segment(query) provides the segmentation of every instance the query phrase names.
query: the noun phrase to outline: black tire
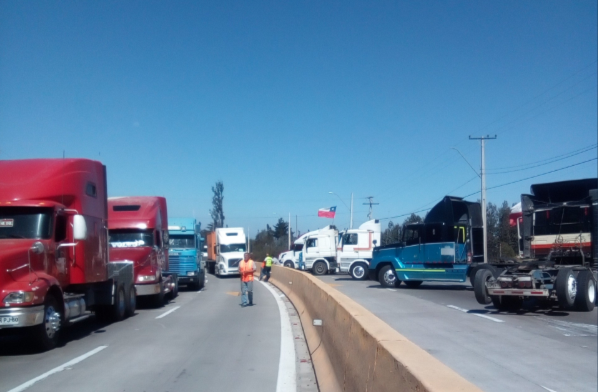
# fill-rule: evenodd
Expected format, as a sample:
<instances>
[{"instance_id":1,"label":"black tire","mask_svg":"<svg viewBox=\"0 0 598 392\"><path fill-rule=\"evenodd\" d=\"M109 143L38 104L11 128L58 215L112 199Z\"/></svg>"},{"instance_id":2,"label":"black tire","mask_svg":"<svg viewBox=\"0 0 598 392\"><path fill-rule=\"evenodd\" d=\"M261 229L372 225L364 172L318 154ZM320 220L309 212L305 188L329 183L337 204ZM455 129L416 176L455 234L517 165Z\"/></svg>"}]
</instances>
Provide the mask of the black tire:
<instances>
[{"instance_id":1,"label":"black tire","mask_svg":"<svg viewBox=\"0 0 598 392\"><path fill-rule=\"evenodd\" d=\"M404 282L408 288L417 288L424 282L422 281L406 281Z\"/></svg>"},{"instance_id":2,"label":"black tire","mask_svg":"<svg viewBox=\"0 0 598 392\"><path fill-rule=\"evenodd\" d=\"M349 272L352 278L356 280L366 280L368 277L368 267L365 263L361 262L357 262L352 265Z\"/></svg>"},{"instance_id":3,"label":"black tire","mask_svg":"<svg viewBox=\"0 0 598 392\"><path fill-rule=\"evenodd\" d=\"M317 276L324 275L328 272L328 268L325 262L321 261L317 261L313 266L312 268L313 274Z\"/></svg>"},{"instance_id":4,"label":"black tire","mask_svg":"<svg viewBox=\"0 0 598 392\"><path fill-rule=\"evenodd\" d=\"M483 270L489 270L493 276L497 277L497 270L493 266L486 263L484 263L477 266L472 268L472 269L469 273L469 277L471 286L475 289L475 279L478 271Z\"/></svg>"},{"instance_id":5,"label":"black tire","mask_svg":"<svg viewBox=\"0 0 598 392\"><path fill-rule=\"evenodd\" d=\"M165 293L164 292L164 284L161 280L160 285L160 291L159 293L152 296L152 300L153 304L154 307L159 308L164 306Z\"/></svg>"},{"instance_id":6,"label":"black tire","mask_svg":"<svg viewBox=\"0 0 598 392\"><path fill-rule=\"evenodd\" d=\"M128 298L126 310L126 317L129 317L135 314L137 303L136 294L136 290L133 284L131 286L128 291Z\"/></svg>"},{"instance_id":7,"label":"black tire","mask_svg":"<svg viewBox=\"0 0 598 392\"><path fill-rule=\"evenodd\" d=\"M114 321L120 321L124 319L126 315L127 299L125 295L125 291L123 286L119 285L115 293L114 302L112 306L111 312L111 316Z\"/></svg>"},{"instance_id":8,"label":"black tire","mask_svg":"<svg viewBox=\"0 0 598 392\"><path fill-rule=\"evenodd\" d=\"M283 265L285 266L283 267L294 268L294 263L292 261L288 260L286 261L285 261Z\"/></svg>"},{"instance_id":9,"label":"black tire","mask_svg":"<svg viewBox=\"0 0 598 392\"><path fill-rule=\"evenodd\" d=\"M521 308L523 303L523 299L519 297L511 296L492 296L491 298L494 306L500 311L509 311L513 312L517 311Z\"/></svg>"},{"instance_id":10,"label":"black tire","mask_svg":"<svg viewBox=\"0 0 598 392\"><path fill-rule=\"evenodd\" d=\"M204 288L205 284L206 277L205 272L205 268L199 276L196 282L196 290L198 291Z\"/></svg>"},{"instance_id":11,"label":"black tire","mask_svg":"<svg viewBox=\"0 0 598 392\"><path fill-rule=\"evenodd\" d=\"M214 263L208 263L208 272L213 275L215 274L215 267Z\"/></svg>"},{"instance_id":12,"label":"black tire","mask_svg":"<svg viewBox=\"0 0 598 392\"><path fill-rule=\"evenodd\" d=\"M43 323L32 328L33 337L38 347L44 351L50 350L56 347L59 341L60 335L60 328L63 321L64 317L61 307L58 305L58 301L52 296L49 294L44 303L44 313L42 322Z\"/></svg>"},{"instance_id":13,"label":"black tire","mask_svg":"<svg viewBox=\"0 0 598 392\"><path fill-rule=\"evenodd\" d=\"M178 295L179 291L178 274L172 274L171 277L172 280L173 278L173 286L172 290L170 294L170 300L174 300Z\"/></svg>"},{"instance_id":14,"label":"black tire","mask_svg":"<svg viewBox=\"0 0 598 392\"><path fill-rule=\"evenodd\" d=\"M575 277L571 268L563 268L559 270L557 275L555 284L556 294L558 301L560 307L564 309L569 309L574 305L578 290L577 284L577 280Z\"/></svg>"},{"instance_id":15,"label":"black tire","mask_svg":"<svg viewBox=\"0 0 598 392\"><path fill-rule=\"evenodd\" d=\"M399 287L401 281L397 277L395 271L391 265L386 265L381 268L378 275L378 279L380 283L383 287L390 288Z\"/></svg>"},{"instance_id":16,"label":"black tire","mask_svg":"<svg viewBox=\"0 0 598 392\"><path fill-rule=\"evenodd\" d=\"M484 305L491 304L492 300L488 294L487 290L486 283L489 279L493 278L492 272L487 269L478 269L476 275L474 279L475 283L474 289L475 297L478 303Z\"/></svg>"},{"instance_id":17,"label":"black tire","mask_svg":"<svg viewBox=\"0 0 598 392\"><path fill-rule=\"evenodd\" d=\"M576 309L582 311L591 311L595 308L596 290L596 282L594 281L592 273L588 270L583 270L578 273L577 279L577 293L574 304Z\"/></svg>"}]
</instances>

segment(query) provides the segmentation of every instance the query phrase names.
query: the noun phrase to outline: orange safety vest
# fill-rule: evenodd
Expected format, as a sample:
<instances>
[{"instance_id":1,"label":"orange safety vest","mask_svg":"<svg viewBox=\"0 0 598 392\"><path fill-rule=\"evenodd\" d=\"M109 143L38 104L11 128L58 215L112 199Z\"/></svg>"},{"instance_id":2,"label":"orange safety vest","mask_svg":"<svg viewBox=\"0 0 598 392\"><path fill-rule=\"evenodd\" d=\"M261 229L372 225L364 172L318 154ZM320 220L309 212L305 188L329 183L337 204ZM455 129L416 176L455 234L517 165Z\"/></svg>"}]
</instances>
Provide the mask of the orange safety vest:
<instances>
[{"instance_id":1,"label":"orange safety vest","mask_svg":"<svg viewBox=\"0 0 598 392\"><path fill-rule=\"evenodd\" d=\"M248 261L242 260L239 264L239 274L240 272L242 282L246 282L253 281L254 279L253 272L254 274L254 264L253 260L249 259Z\"/></svg>"}]
</instances>

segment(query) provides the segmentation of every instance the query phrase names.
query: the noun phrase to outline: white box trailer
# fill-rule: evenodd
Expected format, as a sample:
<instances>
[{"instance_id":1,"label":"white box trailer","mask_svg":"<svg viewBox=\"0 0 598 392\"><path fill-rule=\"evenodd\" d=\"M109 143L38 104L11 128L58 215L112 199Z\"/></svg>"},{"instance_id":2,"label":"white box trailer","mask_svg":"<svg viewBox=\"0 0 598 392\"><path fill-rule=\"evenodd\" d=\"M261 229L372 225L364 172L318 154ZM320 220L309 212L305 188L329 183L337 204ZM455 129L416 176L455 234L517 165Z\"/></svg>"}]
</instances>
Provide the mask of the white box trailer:
<instances>
[{"instance_id":1,"label":"white box trailer","mask_svg":"<svg viewBox=\"0 0 598 392\"><path fill-rule=\"evenodd\" d=\"M217 276L238 275L239 271L238 267L240 262L243 258L244 254L247 250L246 243L246 237L243 228L219 228L215 230L216 238L216 254L215 273Z\"/></svg>"}]
</instances>

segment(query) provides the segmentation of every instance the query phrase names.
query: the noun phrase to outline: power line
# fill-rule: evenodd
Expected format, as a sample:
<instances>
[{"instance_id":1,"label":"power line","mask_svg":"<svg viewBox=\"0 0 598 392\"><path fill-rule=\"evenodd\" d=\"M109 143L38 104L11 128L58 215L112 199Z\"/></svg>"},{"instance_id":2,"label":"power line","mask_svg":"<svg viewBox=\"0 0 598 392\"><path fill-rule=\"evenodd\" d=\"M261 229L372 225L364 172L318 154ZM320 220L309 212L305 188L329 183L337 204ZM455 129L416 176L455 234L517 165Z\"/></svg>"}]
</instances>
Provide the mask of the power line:
<instances>
[{"instance_id":1,"label":"power line","mask_svg":"<svg viewBox=\"0 0 598 392\"><path fill-rule=\"evenodd\" d=\"M499 168L491 169L494 171L499 170L503 170L522 167L524 166L533 165L533 164L545 162L553 159L563 157L572 154L580 152L584 152L591 149L596 148L598 144L594 144L589 146L588 146L566 153L547 158L537 161L532 162L525 164L516 165L500 167ZM490 170L487 171L490 172Z\"/></svg>"}]
</instances>

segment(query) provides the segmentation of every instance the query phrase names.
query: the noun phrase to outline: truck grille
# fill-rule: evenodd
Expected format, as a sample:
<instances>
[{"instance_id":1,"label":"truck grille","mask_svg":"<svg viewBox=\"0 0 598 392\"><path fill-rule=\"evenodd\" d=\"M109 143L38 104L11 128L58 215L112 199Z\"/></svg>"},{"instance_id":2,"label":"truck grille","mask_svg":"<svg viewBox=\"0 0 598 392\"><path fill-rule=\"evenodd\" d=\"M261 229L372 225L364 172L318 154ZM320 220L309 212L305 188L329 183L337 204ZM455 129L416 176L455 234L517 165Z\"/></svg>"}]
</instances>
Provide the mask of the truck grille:
<instances>
[{"instance_id":1,"label":"truck grille","mask_svg":"<svg viewBox=\"0 0 598 392\"><path fill-rule=\"evenodd\" d=\"M238 268L238 266L240 262L242 259L240 258L236 259L229 259L228 262L228 267L231 268Z\"/></svg>"},{"instance_id":2,"label":"truck grille","mask_svg":"<svg viewBox=\"0 0 598 392\"><path fill-rule=\"evenodd\" d=\"M173 272L184 275L188 272L195 271L197 270L196 259L194 256L175 256L169 255L169 272Z\"/></svg>"}]
</instances>

